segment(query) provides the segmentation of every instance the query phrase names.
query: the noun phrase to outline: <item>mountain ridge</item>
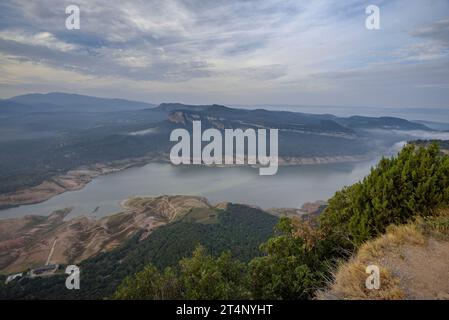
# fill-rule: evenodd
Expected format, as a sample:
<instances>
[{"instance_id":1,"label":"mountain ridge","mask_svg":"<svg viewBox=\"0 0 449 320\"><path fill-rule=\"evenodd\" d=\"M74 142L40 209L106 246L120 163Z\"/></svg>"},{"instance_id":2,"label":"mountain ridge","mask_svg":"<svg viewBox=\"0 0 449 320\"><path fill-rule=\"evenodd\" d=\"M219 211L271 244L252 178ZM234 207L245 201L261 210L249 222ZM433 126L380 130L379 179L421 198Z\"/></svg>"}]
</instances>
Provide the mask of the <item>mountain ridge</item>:
<instances>
[{"instance_id":1,"label":"mountain ridge","mask_svg":"<svg viewBox=\"0 0 449 320\"><path fill-rule=\"evenodd\" d=\"M155 108L154 104L147 103L143 102L117 98L103 98L92 96L69 93L57 92L51 92L46 94L38 93L33 93L15 96L0 102L6 101L15 102L23 105L30 106L37 104L41 104L42 106L46 106L50 105L68 108L76 107L85 109L87 108L91 108L96 111L101 110L101 108L108 108L108 111L127 110L136 110L150 108Z\"/></svg>"}]
</instances>

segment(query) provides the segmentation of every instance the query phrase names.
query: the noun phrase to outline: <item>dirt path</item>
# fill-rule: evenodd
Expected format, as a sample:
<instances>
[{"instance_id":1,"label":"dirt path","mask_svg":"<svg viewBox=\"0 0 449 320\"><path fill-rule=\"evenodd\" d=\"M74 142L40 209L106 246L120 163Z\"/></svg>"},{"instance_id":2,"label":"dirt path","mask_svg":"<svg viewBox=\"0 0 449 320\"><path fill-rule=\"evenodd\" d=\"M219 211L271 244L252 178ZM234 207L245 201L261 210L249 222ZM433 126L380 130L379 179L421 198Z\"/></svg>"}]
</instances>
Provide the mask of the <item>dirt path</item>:
<instances>
[{"instance_id":1,"label":"dirt path","mask_svg":"<svg viewBox=\"0 0 449 320\"><path fill-rule=\"evenodd\" d=\"M46 265L49 265L52 257L53 255L53 254L57 240L56 238L54 241L48 257L46 263Z\"/></svg>"}]
</instances>

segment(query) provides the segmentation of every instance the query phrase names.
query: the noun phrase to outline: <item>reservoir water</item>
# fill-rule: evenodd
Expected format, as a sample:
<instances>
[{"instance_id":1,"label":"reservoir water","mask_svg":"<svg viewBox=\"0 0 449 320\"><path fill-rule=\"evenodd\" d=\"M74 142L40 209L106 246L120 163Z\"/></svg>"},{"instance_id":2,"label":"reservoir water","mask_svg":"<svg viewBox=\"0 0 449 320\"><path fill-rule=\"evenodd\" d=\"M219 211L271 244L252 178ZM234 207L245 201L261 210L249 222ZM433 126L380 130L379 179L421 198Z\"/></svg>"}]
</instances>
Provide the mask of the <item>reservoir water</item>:
<instances>
[{"instance_id":1,"label":"reservoir water","mask_svg":"<svg viewBox=\"0 0 449 320\"><path fill-rule=\"evenodd\" d=\"M256 205L266 209L274 207L290 207L297 208L306 202L328 199L338 190L359 180L369 173L370 169L377 161L373 160L356 163L309 165L289 167L279 167L278 173L273 176L259 176L257 168L245 167L229 167L223 168L198 166L180 167L165 163L153 163L140 167L134 167L115 173L98 177L88 184L82 190L63 193L39 204L21 206L0 211L0 218L20 217L26 215L47 215L56 210L68 207L74 208L68 218L78 215L87 215L99 217L121 211L120 202L125 199L134 196L185 195L192 195L205 196L212 203L226 201Z\"/></svg>"}]
</instances>

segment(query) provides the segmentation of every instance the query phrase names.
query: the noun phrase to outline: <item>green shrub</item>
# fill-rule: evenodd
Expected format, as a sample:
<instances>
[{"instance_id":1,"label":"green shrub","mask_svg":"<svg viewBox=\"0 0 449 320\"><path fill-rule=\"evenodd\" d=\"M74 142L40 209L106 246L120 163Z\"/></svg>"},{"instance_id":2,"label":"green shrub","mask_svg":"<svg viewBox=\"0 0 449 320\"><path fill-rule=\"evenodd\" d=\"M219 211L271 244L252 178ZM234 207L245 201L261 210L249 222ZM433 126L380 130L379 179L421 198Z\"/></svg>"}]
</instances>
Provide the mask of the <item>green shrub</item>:
<instances>
[{"instance_id":1,"label":"green shrub","mask_svg":"<svg viewBox=\"0 0 449 320\"><path fill-rule=\"evenodd\" d=\"M319 256L315 249L316 243L309 244L305 239L297 235L298 227L303 225L299 222L288 218L282 218L276 228L278 235L270 239L265 243L261 245L261 249L265 254L264 256L255 258L249 263L249 274L252 297L256 299L305 299L310 298L313 294L314 288L322 284L323 278L320 272L323 266Z\"/></svg>"},{"instance_id":2,"label":"green shrub","mask_svg":"<svg viewBox=\"0 0 449 320\"><path fill-rule=\"evenodd\" d=\"M432 144L428 147L419 147L409 144L396 157L389 159L382 159L379 163L364 180L336 193L334 197L329 200L329 205L321 217L321 226L326 233L339 235L342 242L347 241L356 246L373 237L383 233L390 224L402 224L417 216L428 216L433 215L436 209L449 204L449 157L445 156L439 152L438 144Z\"/></svg>"},{"instance_id":3,"label":"green shrub","mask_svg":"<svg viewBox=\"0 0 449 320\"><path fill-rule=\"evenodd\" d=\"M114 299L149 299L153 300L174 299L187 299L191 300L212 299L216 300L221 299L241 299L248 298L249 294L247 290L246 271L246 266L237 260L233 260L229 252L225 252L216 258L210 255L207 255L204 247L198 246L193 252L192 257L182 259L177 269L166 268L164 272L160 272L152 265L146 266L143 270L128 278L122 283L112 297Z\"/></svg>"}]
</instances>

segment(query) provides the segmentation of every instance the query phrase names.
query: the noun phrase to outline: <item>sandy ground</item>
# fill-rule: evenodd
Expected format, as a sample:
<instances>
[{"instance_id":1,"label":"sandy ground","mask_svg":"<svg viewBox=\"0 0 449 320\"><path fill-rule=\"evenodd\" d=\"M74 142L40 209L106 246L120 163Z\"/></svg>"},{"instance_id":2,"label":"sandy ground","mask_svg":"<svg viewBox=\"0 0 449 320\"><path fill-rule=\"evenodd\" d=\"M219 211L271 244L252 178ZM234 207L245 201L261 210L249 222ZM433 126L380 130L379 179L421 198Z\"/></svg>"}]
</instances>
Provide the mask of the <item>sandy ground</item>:
<instances>
[{"instance_id":1,"label":"sandy ground","mask_svg":"<svg viewBox=\"0 0 449 320\"><path fill-rule=\"evenodd\" d=\"M405 294L405 298L410 299L449 299L449 241L443 241L430 238L425 246L407 245L401 246L398 250L397 254L390 254L384 257L381 262L395 277L399 278L399 286Z\"/></svg>"}]
</instances>

